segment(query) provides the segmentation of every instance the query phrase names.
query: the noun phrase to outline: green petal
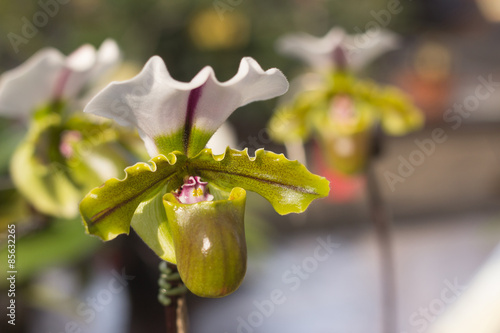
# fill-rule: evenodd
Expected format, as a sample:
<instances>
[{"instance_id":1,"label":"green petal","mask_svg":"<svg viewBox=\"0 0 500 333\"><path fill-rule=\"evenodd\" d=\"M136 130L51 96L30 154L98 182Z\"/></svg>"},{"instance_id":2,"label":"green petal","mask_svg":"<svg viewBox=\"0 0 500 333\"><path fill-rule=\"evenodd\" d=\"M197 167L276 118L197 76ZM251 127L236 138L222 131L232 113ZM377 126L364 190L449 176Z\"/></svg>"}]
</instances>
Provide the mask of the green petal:
<instances>
[{"instance_id":1,"label":"green petal","mask_svg":"<svg viewBox=\"0 0 500 333\"><path fill-rule=\"evenodd\" d=\"M310 134L310 129L307 123L307 116L310 114L306 112L299 112L297 109L290 106L284 106L278 109L269 122L269 132L273 140L283 143L284 142L303 140L307 138Z\"/></svg>"},{"instance_id":2,"label":"green petal","mask_svg":"<svg viewBox=\"0 0 500 333\"><path fill-rule=\"evenodd\" d=\"M199 296L206 297L223 297L235 291L243 280L246 270L246 261L247 255L244 228L244 216L246 193L242 188L234 188L227 200L205 201L194 204L181 204L171 193L164 195L164 205L171 229L175 247L175 253L178 269L183 282L190 291Z\"/></svg>"},{"instance_id":3,"label":"green petal","mask_svg":"<svg viewBox=\"0 0 500 333\"><path fill-rule=\"evenodd\" d=\"M58 143L60 132L60 117L55 115L34 121L25 140L17 147L12 157L10 167L11 176L15 185L27 200L39 211L49 215L68 218L76 216L78 211L77 207L82 194L80 190L73 182L70 175L70 169L65 163L64 159L60 156Z\"/></svg>"},{"instance_id":4,"label":"green petal","mask_svg":"<svg viewBox=\"0 0 500 333\"><path fill-rule=\"evenodd\" d=\"M75 115L65 123L65 130L76 131L81 135L81 139L72 145L73 155L65 161L70 168L72 179L82 190L82 196L108 179L120 175L123 169L140 160L134 154L118 141L123 136L127 135L130 142L136 141L140 143L143 151L143 144L138 136L134 136L134 132L127 132L126 130L113 127L111 122L105 122L100 124L96 124L81 116Z\"/></svg>"},{"instance_id":5,"label":"green petal","mask_svg":"<svg viewBox=\"0 0 500 333\"><path fill-rule=\"evenodd\" d=\"M167 194L167 185L150 194L148 198L143 199L135 211L132 218L131 225L134 230L141 238L158 256L164 260L176 264L174 246L171 233L170 226L167 222L167 218L162 198L165 192Z\"/></svg>"},{"instance_id":6,"label":"green petal","mask_svg":"<svg viewBox=\"0 0 500 333\"><path fill-rule=\"evenodd\" d=\"M314 199L327 196L329 192L329 183L325 178L312 174L300 162L287 160L283 154L277 154L260 149L256 151L255 157L250 158L246 149L242 151L233 150L228 147L225 154L214 156L210 149L205 149L189 161L189 168L196 174L200 176L206 181L211 181L227 190L237 186L256 192L268 200L279 214L298 213L303 212Z\"/></svg>"},{"instance_id":7,"label":"green petal","mask_svg":"<svg viewBox=\"0 0 500 333\"><path fill-rule=\"evenodd\" d=\"M378 102L382 112L381 117L381 124L385 132L391 135L403 135L422 127L424 123L424 118L423 114L412 102L409 97L399 90L395 88L386 88L381 93Z\"/></svg>"},{"instance_id":8,"label":"green petal","mask_svg":"<svg viewBox=\"0 0 500 333\"><path fill-rule=\"evenodd\" d=\"M182 185L182 174L178 172L185 164L187 157L178 152L174 152L166 156L160 155L150 160L151 164L139 163L125 169L126 177L121 180L114 178L107 181L100 187L94 189L86 195L80 204L80 210L87 232L100 237L104 240L110 240L123 233L129 234L130 224L135 211L139 204L168 183L170 191Z\"/></svg>"},{"instance_id":9,"label":"green petal","mask_svg":"<svg viewBox=\"0 0 500 333\"><path fill-rule=\"evenodd\" d=\"M159 153L166 154L173 151L181 151L189 157L195 156L196 154L204 148L214 133L208 131L204 131L195 127L191 128L188 142L186 142L185 133L185 128L183 127L182 129L172 134L168 135L164 135L158 136L154 138L155 143L158 149Z\"/></svg>"},{"instance_id":10,"label":"green petal","mask_svg":"<svg viewBox=\"0 0 500 333\"><path fill-rule=\"evenodd\" d=\"M321 91L307 91L299 94L291 104L280 107L274 114L269 123L269 132L272 139L278 142L291 142L299 140L303 141L311 135L311 117L317 112L325 109L325 93Z\"/></svg>"}]
</instances>

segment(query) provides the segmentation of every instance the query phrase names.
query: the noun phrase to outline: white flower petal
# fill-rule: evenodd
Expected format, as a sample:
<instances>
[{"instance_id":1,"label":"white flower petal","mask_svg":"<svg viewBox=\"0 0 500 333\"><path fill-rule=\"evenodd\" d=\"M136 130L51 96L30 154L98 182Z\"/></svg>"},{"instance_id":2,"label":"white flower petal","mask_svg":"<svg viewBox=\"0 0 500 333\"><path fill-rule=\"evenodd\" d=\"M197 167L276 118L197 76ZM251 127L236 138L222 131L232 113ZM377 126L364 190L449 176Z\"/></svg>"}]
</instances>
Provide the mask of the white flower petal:
<instances>
[{"instance_id":1,"label":"white flower petal","mask_svg":"<svg viewBox=\"0 0 500 333\"><path fill-rule=\"evenodd\" d=\"M358 70L378 56L398 46L398 39L397 35L387 30L381 29L374 31L367 31L366 33L354 35L349 35L339 28L333 28L323 37L319 38L303 33L286 35L278 40L277 47L280 52L296 57L304 61L313 68L321 70L328 69L335 69L335 52L339 49L345 52L347 63L350 69L354 70Z\"/></svg>"},{"instance_id":2,"label":"white flower petal","mask_svg":"<svg viewBox=\"0 0 500 333\"><path fill-rule=\"evenodd\" d=\"M57 92L56 97L60 97L71 100L77 97L82 91L90 79L92 70L96 67L97 55L95 48L89 44L84 44L72 53L66 58L66 66L65 70L61 75L61 81L59 82L60 88Z\"/></svg>"},{"instance_id":3,"label":"white flower petal","mask_svg":"<svg viewBox=\"0 0 500 333\"><path fill-rule=\"evenodd\" d=\"M0 77L0 114L15 117L25 117L33 111L33 109L42 104L48 102L48 97L54 93L56 83L59 78L59 74L64 67L65 63L65 56L55 49L49 48L39 51L19 67L6 72Z\"/></svg>"},{"instance_id":4,"label":"white flower petal","mask_svg":"<svg viewBox=\"0 0 500 333\"><path fill-rule=\"evenodd\" d=\"M121 53L118 44L112 39L107 39L103 41L103 42L100 46L97 52L97 54L98 62L103 63L114 63L121 58Z\"/></svg>"},{"instance_id":5,"label":"white flower petal","mask_svg":"<svg viewBox=\"0 0 500 333\"><path fill-rule=\"evenodd\" d=\"M112 119L122 126L137 127L140 135L145 142L148 153L153 156L158 153L153 138L158 135L167 135L180 128L184 125L185 115L178 116L177 109L186 109L187 101L190 90L189 84L174 81L168 72L162 59L155 55L146 64L140 73L132 79L121 82L113 82L94 97L87 105L83 111ZM179 90L177 94L176 85Z\"/></svg>"},{"instance_id":6,"label":"white flower petal","mask_svg":"<svg viewBox=\"0 0 500 333\"><path fill-rule=\"evenodd\" d=\"M85 44L66 57L57 50L52 48L42 49L20 66L4 73L0 78L0 114L8 116L25 118L38 107L51 102L58 98L71 100L80 95L85 87L99 76L106 73L120 58L119 50L115 42L111 40L105 40L97 53L93 46Z\"/></svg>"},{"instance_id":7,"label":"white flower petal","mask_svg":"<svg viewBox=\"0 0 500 333\"><path fill-rule=\"evenodd\" d=\"M66 65L69 70L76 72L85 72L90 70L94 65L96 61L96 51L94 47L90 44L86 44L81 46L76 50L71 53L71 54L67 56L66 61Z\"/></svg>"},{"instance_id":8,"label":"white flower petal","mask_svg":"<svg viewBox=\"0 0 500 333\"><path fill-rule=\"evenodd\" d=\"M277 48L279 52L298 58L302 60L312 67L321 69L333 67L333 53L335 49L341 46L347 36L344 30L340 28L332 28L324 37L320 38L304 33L289 34L280 38L277 43Z\"/></svg>"},{"instance_id":9,"label":"white flower petal","mask_svg":"<svg viewBox=\"0 0 500 333\"><path fill-rule=\"evenodd\" d=\"M379 56L391 50L396 49L399 45L400 39L398 35L388 30L381 29L374 32L369 31L363 34L348 36L346 43L348 45L352 45L351 50L348 55L349 67L354 70L359 70L366 66L369 63Z\"/></svg>"},{"instance_id":10,"label":"white flower petal","mask_svg":"<svg viewBox=\"0 0 500 333\"><path fill-rule=\"evenodd\" d=\"M92 69L89 79L93 81L117 66L121 62L122 55L119 48L117 43L111 39L106 39L101 45L97 51L96 60L95 66Z\"/></svg>"},{"instance_id":11,"label":"white flower petal","mask_svg":"<svg viewBox=\"0 0 500 333\"><path fill-rule=\"evenodd\" d=\"M67 67L71 71L65 83L64 90L62 94L65 99L73 99L78 97L87 86L109 72L113 68L118 65L121 59L121 54L118 46L114 40L110 39L106 39L101 45L97 51L94 47L88 44L82 46L67 57Z\"/></svg>"},{"instance_id":12,"label":"white flower petal","mask_svg":"<svg viewBox=\"0 0 500 333\"><path fill-rule=\"evenodd\" d=\"M242 59L237 73L233 78L228 81L221 83L216 79L210 67L210 76L204 85L200 87L201 91L201 95L195 110L193 124L197 127L214 133L220 125L228 118L236 108L260 100L265 100L279 96L283 94L288 90L289 84L285 77L280 71L275 68L263 71L259 64L252 58L247 57Z\"/></svg>"},{"instance_id":13,"label":"white flower petal","mask_svg":"<svg viewBox=\"0 0 500 333\"><path fill-rule=\"evenodd\" d=\"M156 138L174 135L180 131L184 131L183 142L185 152L187 152L191 141L191 136L193 128L212 135L236 108L254 101L272 98L287 92L288 82L282 73L276 69L264 71L253 58L243 58L237 74L230 80L222 83L217 80L211 67L205 67L188 83L174 80L168 72L162 59L156 56L150 59L140 74L130 80L119 83L113 82L90 101L83 111L113 119L122 125L137 127L141 136L145 142L149 152L152 156L158 153L155 143Z\"/></svg>"}]
</instances>

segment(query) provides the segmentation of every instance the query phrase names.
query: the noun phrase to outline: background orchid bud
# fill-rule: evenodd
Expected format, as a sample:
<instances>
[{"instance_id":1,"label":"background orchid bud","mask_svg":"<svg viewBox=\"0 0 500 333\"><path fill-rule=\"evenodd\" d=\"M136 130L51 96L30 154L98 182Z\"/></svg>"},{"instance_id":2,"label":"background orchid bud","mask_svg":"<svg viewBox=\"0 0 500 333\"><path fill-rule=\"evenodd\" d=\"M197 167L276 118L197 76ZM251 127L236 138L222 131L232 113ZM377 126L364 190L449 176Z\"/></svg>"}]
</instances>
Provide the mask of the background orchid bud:
<instances>
[{"instance_id":1,"label":"background orchid bud","mask_svg":"<svg viewBox=\"0 0 500 333\"><path fill-rule=\"evenodd\" d=\"M237 187L231 191L228 199L224 200L206 201L190 204L184 204L179 202L175 195L169 193L164 196L163 201L174 244L177 266L183 282L190 291L199 296L206 297L223 297L235 291L241 283L246 272L246 262L247 254L244 227L244 217L246 194L244 189Z\"/></svg>"}]
</instances>

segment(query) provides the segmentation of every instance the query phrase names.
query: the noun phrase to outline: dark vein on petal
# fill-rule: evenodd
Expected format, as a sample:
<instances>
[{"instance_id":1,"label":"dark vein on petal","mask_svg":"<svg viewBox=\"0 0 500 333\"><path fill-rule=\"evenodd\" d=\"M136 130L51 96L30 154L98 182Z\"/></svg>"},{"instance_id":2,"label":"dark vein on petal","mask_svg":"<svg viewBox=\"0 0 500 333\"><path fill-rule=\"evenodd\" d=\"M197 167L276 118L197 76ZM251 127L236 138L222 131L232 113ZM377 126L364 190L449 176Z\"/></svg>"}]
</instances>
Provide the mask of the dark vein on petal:
<instances>
[{"instance_id":1,"label":"dark vein on petal","mask_svg":"<svg viewBox=\"0 0 500 333\"><path fill-rule=\"evenodd\" d=\"M284 188L296 191L301 193L315 195L320 195L316 191L297 186L284 183L267 179L261 178L255 176L233 172L228 171L214 170L210 168L196 168L197 171L206 171L210 172L226 174L238 176L255 180L263 182L267 184L274 185Z\"/></svg>"},{"instance_id":2,"label":"dark vein on petal","mask_svg":"<svg viewBox=\"0 0 500 333\"><path fill-rule=\"evenodd\" d=\"M88 224L89 226L93 226L98 223L103 219L108 216L116 210L122 207L135 199L139 197L147 191L154 187L160 183L167 180L176 172L174 171L165 177L160 179L156 181L146 188L140 191L135 195L121 202L117 205L112 206L100 211L92 216Z\"/></svg>"},{"instance_id":3,"label":"dark vein on petal","mask_svg":"<svg viewBox=\"0 0 500 333\"><path fill-rule=\"evenodd\" d=\"M188 99L184 129L183 141L184 147L184 151L187 155L190 141L195 112L200 98L202 94L202 90L204 86L204 84L199 87L192 90L189 95Z\"/></svg>"}]
</instances>

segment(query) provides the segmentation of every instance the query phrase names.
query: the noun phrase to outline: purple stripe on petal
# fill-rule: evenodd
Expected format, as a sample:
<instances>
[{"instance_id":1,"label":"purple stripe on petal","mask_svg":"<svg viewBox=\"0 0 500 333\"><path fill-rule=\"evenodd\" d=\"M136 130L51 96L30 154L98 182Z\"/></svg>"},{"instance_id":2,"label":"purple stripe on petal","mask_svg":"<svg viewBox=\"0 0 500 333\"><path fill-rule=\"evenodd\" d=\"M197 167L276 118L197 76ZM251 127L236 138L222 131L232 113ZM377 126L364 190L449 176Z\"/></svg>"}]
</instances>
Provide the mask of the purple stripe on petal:
<instances>
[{"instance_id":1,"label":"purple stripe on petal","mask_svg":"<svg viewBox=\"0 0 500 333\"><path fill-rule=\"evenodd\" d=\"M188 100L186 114L184 132L184 149L187 154L190 139L191 131L193 124L194 117L197 106L202 94L202 90L205 84L192 90L189 95Z\"/></svg>"},{"instance_id":2,"label":"purple stripe on petal","mask_svg":"<svg viewBox=\"0 0 500 333\"><path fill-rule=\"evenodd\" d=\"M53 92L53 98L57 100L58 99L62 99L63 97L64 91L65 89L70 76L71 76L72 72L69 68L65 67L61 72L56 82L56 84Z\"/></svg>"},{"instance_id":3,"label":"purple stripe on petal","mask_svg":"<svg viewBox=\"0 0 500 333\"><path fill-rule=\"evenodd\" d=\"M333 51L333 55L332 53L334 63L337 67L340 70L344 70L347 68L348 62L346 53L343 47L339 46L337 46Z\"/></svg>"}]
</instances>

